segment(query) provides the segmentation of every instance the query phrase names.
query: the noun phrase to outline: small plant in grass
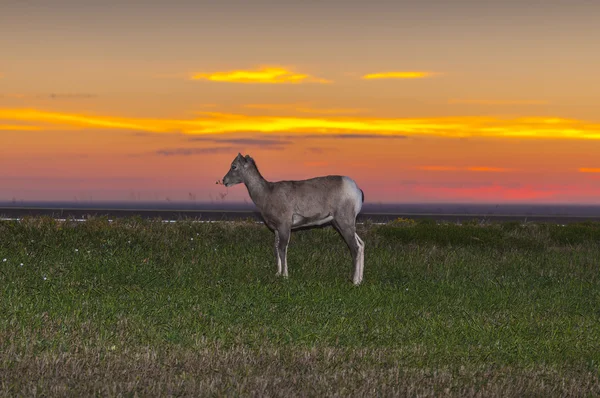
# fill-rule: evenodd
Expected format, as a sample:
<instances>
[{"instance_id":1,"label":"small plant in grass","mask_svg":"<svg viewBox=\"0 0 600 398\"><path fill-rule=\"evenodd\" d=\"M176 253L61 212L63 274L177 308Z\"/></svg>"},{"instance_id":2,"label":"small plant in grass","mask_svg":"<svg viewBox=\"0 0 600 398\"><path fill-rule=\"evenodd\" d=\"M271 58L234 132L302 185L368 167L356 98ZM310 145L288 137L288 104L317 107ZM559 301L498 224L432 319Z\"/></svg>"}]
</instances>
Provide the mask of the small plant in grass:
<instances>
[{"instance_id":1,"label":"small plant in grass","mask_svg":"<svg viewBox=\"0 0 600 398\"><path fill-rule=\"evenodd\" d=\"M415 225L416 223L417 222L413 219L406 218L402 217L398 217L390 222L391 225L400 226L406 226Z\"/></svg>"}]
</instances>

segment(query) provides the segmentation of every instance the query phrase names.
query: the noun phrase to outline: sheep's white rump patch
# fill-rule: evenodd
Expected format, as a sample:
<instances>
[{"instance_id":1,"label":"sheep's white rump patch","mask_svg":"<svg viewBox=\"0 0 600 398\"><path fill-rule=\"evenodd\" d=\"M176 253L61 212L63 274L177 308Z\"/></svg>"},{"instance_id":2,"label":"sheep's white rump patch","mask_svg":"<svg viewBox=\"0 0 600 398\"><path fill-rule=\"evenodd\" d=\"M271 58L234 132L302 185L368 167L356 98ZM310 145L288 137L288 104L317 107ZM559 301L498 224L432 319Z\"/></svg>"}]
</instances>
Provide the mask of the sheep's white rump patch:
<instances>
[{"instance_id":1,"label":"sheep's white rump patch","mask_svg":"<svg viewBox=\"0 0 600 398\"><path fill-rule=\"evenodd\" d=\"M359 213L362 208L362 193L355 181L349 177L345 176L343 178L344 184L343 189L345 193L345 197L347 195L348 199L353 200L355 204L355 216Z\"/></svg>"}]
</instances>

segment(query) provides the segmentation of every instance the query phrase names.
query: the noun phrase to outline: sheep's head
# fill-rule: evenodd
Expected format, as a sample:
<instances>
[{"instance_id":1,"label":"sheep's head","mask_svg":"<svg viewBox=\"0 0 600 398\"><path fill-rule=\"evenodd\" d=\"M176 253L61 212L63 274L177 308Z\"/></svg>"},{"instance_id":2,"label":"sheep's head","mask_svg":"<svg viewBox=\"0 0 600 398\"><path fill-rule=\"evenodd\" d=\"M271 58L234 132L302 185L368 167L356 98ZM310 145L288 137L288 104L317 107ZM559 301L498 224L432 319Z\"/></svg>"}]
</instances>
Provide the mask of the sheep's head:
<instances>
[{"instance_id":1,"label":"sheep's head","mask_svg":"<svg viewBox=\"0 0 600 398\"><path fill-rule=\"evenodd\" d=\"M244 182L244 176L249 167L252 162L252 159L249 155L243 156L239 152L237 156L232 162L230 169L223 179L223 184L227 187L235 185Z\"/></svg>"}]
</instances>

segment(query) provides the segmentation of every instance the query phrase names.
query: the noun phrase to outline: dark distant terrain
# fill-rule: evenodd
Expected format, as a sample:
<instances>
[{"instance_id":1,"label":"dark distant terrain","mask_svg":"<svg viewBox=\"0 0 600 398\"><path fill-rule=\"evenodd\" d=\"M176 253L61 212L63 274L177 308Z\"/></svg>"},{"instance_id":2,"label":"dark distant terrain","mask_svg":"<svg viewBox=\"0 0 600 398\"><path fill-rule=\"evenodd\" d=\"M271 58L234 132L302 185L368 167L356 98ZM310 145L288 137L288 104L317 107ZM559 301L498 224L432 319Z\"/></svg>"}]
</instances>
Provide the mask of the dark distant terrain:
<instances>
[{"instance_id":1,"label":"dark distant terrain","mask_svg":"<svg viewBox=\"0 0 600 398\"><path fill-rule=\"evenodd\" d=\"M251 218L261 220L253 204L241 203L201 203L179 202L43 202L29 202L13 201L11 202L0 202L0 216L8 218L20 218L26 216L51 216L57 218L86 218L90 216L126 217L139 216L146 218L159 218L167 220L176 220L189 218L210 221L242 220ZM366 202L361 212L358 221L386 222L399 218L410 218L417 219L428 218L440 221L460 222L472 219L496 221L546 222L565 223L587 221L600 221L600 205L576 205L500 204L408 203L400 204L370 203Z\"/></svg>"}]
</instances>

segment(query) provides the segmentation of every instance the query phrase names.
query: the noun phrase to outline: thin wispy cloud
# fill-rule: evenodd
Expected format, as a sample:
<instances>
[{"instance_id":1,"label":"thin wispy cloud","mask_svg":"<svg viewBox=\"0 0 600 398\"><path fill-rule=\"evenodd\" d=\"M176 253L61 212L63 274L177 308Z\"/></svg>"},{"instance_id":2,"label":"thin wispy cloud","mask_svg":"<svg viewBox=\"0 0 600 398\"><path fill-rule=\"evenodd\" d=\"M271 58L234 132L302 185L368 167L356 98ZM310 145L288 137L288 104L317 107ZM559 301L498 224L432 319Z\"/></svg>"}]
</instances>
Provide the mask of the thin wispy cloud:
<instances>
[{"instance_id":1,"label":"thin wispy cloud","mask_svg":"<svg viewBox=\"0 0 600 398\"><path fill-rule=\"evenodd\" d=\"M443 180L435 181L405 180L395 181L394 184L410 187L415 187L442 188L458 189L473 188L477 188L490 187L499 185L506 188L513 189L522 188L522 184L513 182L500 184L490 181L473 181L465 179L459 180L449 180L445 179Z\"/></svg>"},{"instance_id":2,"label":"thin wispy cloud","mask_svg":"<svg viewBox=\"0 0 600 398\"><path fill-rule=\"evenodd\" d=\"M396 134L394 135L366 134L358 133L342 133L338 134L326 133L297 133L273 134L263 134L262 137L270 137L284 143L292 143L292 140L307 140L338 139L368 139L391 140L401 140L408 139L410 136ZM204 140L203 137L194 137L189 139L193 141L200 140ZM220 142L223 142L223 139L214 138ZM259 138L255 140L270 139L268 138ZM248 139L252 141L256 139ZM247 132L250 133L257 133L255 132Z\"/></svg>"},{"instance_id":3,"label":"thin wispy cloud","mask_svg":"<svg viewBox=\"0 0 600 398\"><path fill-rule=\"evenodd\" d=\"M385 72L380 72L367 74L362 76L362 79L368 80L379 79L418 79L432 77L440 73L425 71L387 71Z\"/></svg>"},{"instance_id":4,"label":"thin wispy cloud","mask_svg":"<svg viewBox=\"0 0 600 398\"><path fill-rule=\"evenodd\" d=\"M325 167L329 165L329 163L325 161L312 161L308 162L305 162L303 163L305 167L317 168L320 167Z\"/></svg>"},{"instance_id":5,"label":"thin wispy cloud","mask_svg":"<svg viewBox=\"0 0 600 398\"><path fill-rule=\"evenodd\" d=\"M151 177L137 176L111 176L107 177L83 176L78 176L72 177L68 176L46 175L17 175L13 176L0 176L0 182L6 182L15 181L40 184L51 182L60 183L80 184L89 183L103 183L114 184L118 182L121 183L125 183L146 182L155 180Z\"/></svg>"},{"instance_id":6,"label":"thin wispy cloud","mask_svg":"<svg viewBox=\"0 0 600 398\"><path fill-rule=\"evenodd\" d=\"M181 73L159 73L151 75L152 78L159 79L185 79L189 78L189 74L183 73L179 72Z\"/></svg>"},{"instance_id":7,"label":"thin wispy cloud","mask_svg":"<svg viewBox=\"0 0 600 398\"><path fill-rule=\"evenodd\" d=\"M282 138L307 139L318 139L367 139L390 140L401 140L409 138L407 135L395 134L385 134L385 135L373 133L317 133L308 134L302 133L296 133L292 134L288 134L280 136Z\"/></svg>"},{"instance_id":8,"label":"thin wispy cloud","mask_svg":"<svg viewBox=\"0 0 600 398\"><path fill-rule=\"evenodd\" d=\"M215 137L217 138L207 137L193 137L188 140L196 142L200 141L205 142L221 143L232 144L245 147L252 146L262 147L277 146L283 146L288 145L292 143L292 141L287 140L264 138L223 138Z\"/></svg>"},{"instance_id":9,"label":"thin wispy cloud","mask_svg":"<svg viewBox=\"0 0 600 398\"><path fill-rule=\"evenodd\" d=\"M20 99L30 98L29 97L29 95L25 94L11 93L7 93L9 94L0 94L0 98Z\"/></svg>"},{"instance_id":10,"label":"thin wispy cloud","mask_svg":"<svg viewBox=\"0 0 600 398\"><path fill-rule=\"evenodd\" d=\"M225 134L249 132L268 134L331 136L347 135L347 138L358 137L365 134L385 137L421 135L458 138L471 137L491 137L545 139L575 139L600 140L600 124L581 120L545 117L534 117L511 119L505 119L494 117L449 117L427 118L383 118L352 116L274 116L235 114L214 112L206 113L194 119L158 119L103 116L41 111L34 109L0 109L0 123L10 125L20 122L30 123L45 130L76 128L106 128L161 133L180 133L194 135L204 135Z\"/></svg>"},{"instance_id":11,"label":"thin wispy cloud","mask_svg":"<svg viewBox=\"0 0 600 398\"><path fill-rule=\"evenodd\" d=\"M62 99L89 99L98 97L98 94L86 93L50 93L30 94L10 93L8 94L0 94L0 98L23 99L51 99L55 100Z\"/></svg>"},{"instance_id":12,"label":"thin wispy cloud","mask_svg":"<svg viewBox=\"0 0 600 398\"><path fill-rule=\"evenodd\" d=\"M190 156L197 155L210 154L229 153L235 150L237 148L231 147L217 147L195 148L176 148L160 149L154 152L155 154L163 156Z\"/></svg>"},{"instance_id":13,"label":"thin wispy cloud","mask_svg":"<svg viewBox=\"0 0 600 398\"><path fill-rule=\"evenodd\" d=\"M246 104L242 107L250 109L257 109L271 111L286 111L311 114L332 115L354 114L367 112L369 110L362 108L318 108L312 107L306 104Z\"/></svg>"},{"instance_id":14,"label":"thin wispy cloud","mask_svg":"<svg viewBox=\"0 0 600 398\"><path fill-rule=\"evenodd\" d=\"M348 139L404 139L409 138L405 135L391 135L369 134L353 134L347 133L349 134L332 134L325 137ZM314 136L314 135L309 138L322 137L320 136Z\"/></svg>"},{"instance_id":15,"label":"thin wispy cloud","mask_svg":"<svg viewBox=\"0 0 600 398\"><path fill-rule=\"evenodd\" d=\"M430 165L432 166L418 166L414 168L422 171L433 171L440 172L457 171L480 172L490 172L495 173L510 172L515 170L508 168L494 167L478 166L466 167L444 166Z\"/></svg>"},{"instance_id":16,"label":"thin wispy cloud","mask_svg":"<svg viewBox=\"0 0 600 398\"><path fill-rule=\"evenodd\" d=\"M449 166L417 166L419 167L415 167L415 169L425 171L458 171L459 169L460 168Z\"/></svg>"},{"instance_id":17,"label":"thin wispy cloud","mask_svg":"<svg viewBox=\"0 0 600 398\"><path fill-rule=\"evenodd\" d=\"M45 95L45 97L52 99L87 99L96 98L97 96L96 94L86 93L53 93Z\"/></svg>"},{"instance_id":18,"label":"thin wispy cloud","mask_svg":"<svg viewBox=\"0 0 600 398\"><path fill-rule=\"evenodd\" d=\"M162 156L182 156L205 155L209 154L232 153L240 150L243 145L229 145L231 146L217 147L193 147L167 148L156 150L154 154ZM266 150L273 150L277 151L285 149L285 145L270 145L266 146L262 146L261 149Z\"/></svg>"},{"instance_id":19,"label":"thin wispy cloud","mask_svg":"<svg viewBox=\"0 0 600 398\"><path fill-rule=\"evenodd\" d=\"M238 70L222 71L203 73L196 73L190 78L193 80L206 80L216 82L242 83L249 84L288 84L311 83L320 83L322 84L331 83L331 81L313 76L308 74L295 72L284 67L280 66L262 66L252 70Z\"/></svg>"},{"instance_id":20,"label":"thin wispy cloud","mask_svg":"<svg viewBox=\"0 0 600 398\"><path fill-rule=\"evenodd\" d=\"M41 130L41 127L37 126L17 125L1 125L0 123L0 131L34 131Z\"/></svg>"},{"instance_id":21,"label":"thin wispy cloud","mask_svg":"<svg viewBox=\"0 0 600 398\"><path fill-rule=\"evenodd\" d=\"M428 181L427 183L419 182L415 185L423 186L424 185L435 188L457 188L461 189L468 188L477 188L488 187L496 185L500 185L506 188L520 188L519 184L510 183L506 183L500 184L489 181L480 181L458 180L452 181L444 180L442 181Z\"/></svg>"},{"instance_id":22,"label":"thin wispy cloud","mask_svg":"<svg viewBox=\"0 0 600 398\"><path fill-rule=\"evenodd\" d=\"M448 100L448 104L463 104L486 105L545 105L549 104L549 101L539 100L496 100L474 99L452 99Z\"/></svg>"},{"instance_id":23,"label":"thin wispy cloud","mask_svg":"<svg viewBox=\"0 0 600 398\"><path fill-rule=\"evenodd\" d=\"M69 126L97 128L99 127L116 129L133 130L153 132L176 132L175 126L186 121L168 121L160 119L124 118L105 116L94 116L55 112L40 111L33 109L0 109L0 120L25 121L41 123L45 124L44 128L49 129L53 127L64 128Z\"/></svg>"},{"instance_id":24,"label":"thin wispy cloud","mask_svg":"<svg viewBox=\"0 0 600 398\"><path fill-rule=\"evenodd\" d=\"M313 153L320 154L325 152L331 150L331 148L315 147L310 147L306 148L306 150L307 153Z\"/></svg>"},{"instance_id":25,"label":"thin wispy cloud","mask_svg":"<svg viewBox=\"0 0 600 398\"><path fill-rule=\"evenodd\" d=\"M304 104L276 103L255 103L253 104L244 104L243 107L248 109L271 110L277 110L275 111L284 110L294 110L300 107L309 105L305 103Z\"/></svg>"},{"instance_id":26,"label":"thin wispy cloud","mask_svg":"<svg viewBox=\"0 0 600 398\"><path fill-rule=\"evenodd\" d=\"M511 172L516 170L510 168L492 167L488 167L482 166L480 167L470 167L466 168L467 171L478 172L490 172L494 173Z\"/></svg>"},{"instance_id":27,"label":"thin wispy cloud","mask_svg":"<svg viewBox=\"0 0 600 398\"><path fill-rule=\"evenodd\" d=\"M419 166L414 168L418 170L429 171L457 171L459 167L443 166Z\"/></svg>"},{"instance_id":28,"label":"thin wispy cloud","mask_svg":"<svg viewBox=\"0 0 600 398\"><path fill-rule=\"evenodd\" d=\"M327 115L346 114L351 114L362 113L367 111L366 109L350 108L332 108L328 109L308 108L296 108L296 111L304 113L319 114Z\"/></svg>"},{"instance_id":29,"label":"thin wispy cloud","mask_svg":"<svg viewBox=\"0 0 600 398\"><path fill-rule=\"evenodd\" d=\"M583 173L600 173L600 167L598 168L591 168L583 167L585 168L580 168L579 167L578 172Z\"/></svg>"}]
</instances>

